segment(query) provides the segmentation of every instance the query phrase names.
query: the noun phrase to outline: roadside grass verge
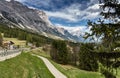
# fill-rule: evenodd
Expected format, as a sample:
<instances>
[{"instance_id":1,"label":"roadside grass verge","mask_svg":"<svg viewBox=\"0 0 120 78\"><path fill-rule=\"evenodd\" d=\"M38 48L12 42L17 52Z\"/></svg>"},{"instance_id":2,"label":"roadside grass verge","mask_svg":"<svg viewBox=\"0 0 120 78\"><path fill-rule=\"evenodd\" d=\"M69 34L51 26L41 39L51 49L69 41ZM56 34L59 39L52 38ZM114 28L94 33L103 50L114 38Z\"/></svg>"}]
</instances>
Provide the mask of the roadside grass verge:
<instances>
[{"instance_id":1,"label":"roadside grass verge","mask_svg":"<svg viewBox=\"0 0 120 78\"><path fill-rule=\"evenodd\" d=\"M31 55L32 54L26 53L22 53L22 54L14 58L6 60L2 62L0 62L0 78L54 78L54 77L49 71L42 60L36 57Z\"/></svg>"}]
</instances>

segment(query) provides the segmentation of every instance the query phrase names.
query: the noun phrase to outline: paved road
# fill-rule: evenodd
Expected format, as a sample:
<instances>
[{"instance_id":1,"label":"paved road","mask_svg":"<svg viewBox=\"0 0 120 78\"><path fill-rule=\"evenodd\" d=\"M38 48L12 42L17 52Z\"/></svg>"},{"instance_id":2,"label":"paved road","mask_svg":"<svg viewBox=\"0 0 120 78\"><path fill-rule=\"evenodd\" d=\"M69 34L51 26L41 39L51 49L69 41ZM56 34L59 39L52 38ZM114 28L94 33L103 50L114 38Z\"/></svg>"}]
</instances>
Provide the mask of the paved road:
<instances>
[{"instance_id":1,"label":"paved road","mask_svg":"<svg viewBox=\"0 0 120 78\"><path fill-rule=\"evenodd\" d=\"M49 70L54 76L56 78L67 78L67 77L54 67L50 61L49 63L49 60L41 56L35 55L33 56L36 56L42 59L45 64Z\"/></svg>"},{"instance_id":2,"label":"paved road","mask_svg":"<svg viewBox=\"0 0 120 78\"><path fill-rule=\"evenodd\" d=\"M21 54L21 51L19 50L9 50L7 51L0 51L0 61L5 61L3 60L9 59L15 57L20 54Z\"/></svg>"},{"instance_id":3,"label":"paved road","mask_svg":"<svg viewBox=\"0 0 120 78\"><path fill-rule=\"evenodd\" d=\"M31 49L27 48L21 48L23 49L19 49L9 50L0 50L0 61L5 61L3 60L9 59L15 57L20 54L21 54L22 51L29 51Z\"/></svg>"}]
</instances>

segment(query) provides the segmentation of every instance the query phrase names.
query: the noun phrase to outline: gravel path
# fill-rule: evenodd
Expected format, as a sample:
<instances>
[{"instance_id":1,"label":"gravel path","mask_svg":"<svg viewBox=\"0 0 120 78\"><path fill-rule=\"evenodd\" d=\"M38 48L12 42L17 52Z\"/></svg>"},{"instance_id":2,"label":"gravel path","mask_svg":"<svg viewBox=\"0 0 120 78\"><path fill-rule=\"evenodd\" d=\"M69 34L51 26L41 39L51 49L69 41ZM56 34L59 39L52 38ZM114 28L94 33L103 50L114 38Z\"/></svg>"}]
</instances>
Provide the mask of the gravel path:
<instances>
[{"instance_id":1,"label":"gravel path","mask_svg":"<svg viewBox=\"0 0 120 78\"><path fill-rule=\"evenodd\" d=\"M36 56L42 59L45 64L49 70L54 76L56 78L67 78L67 77L54 67L51 62L47 59L41 56L33 55Z\"/></svg>"}]
</instances>

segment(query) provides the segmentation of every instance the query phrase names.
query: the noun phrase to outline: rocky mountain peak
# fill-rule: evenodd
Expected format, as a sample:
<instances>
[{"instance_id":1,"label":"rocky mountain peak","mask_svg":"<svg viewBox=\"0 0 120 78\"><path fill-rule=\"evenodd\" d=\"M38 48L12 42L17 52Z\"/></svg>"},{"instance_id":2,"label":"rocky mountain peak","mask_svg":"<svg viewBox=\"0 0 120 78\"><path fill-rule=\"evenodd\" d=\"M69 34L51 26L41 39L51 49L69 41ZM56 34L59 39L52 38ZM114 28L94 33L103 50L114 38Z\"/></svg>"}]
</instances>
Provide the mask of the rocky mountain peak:
<instances>
[{"instance_id":1,"label":"rocky mountain peak","mask_svg":"<svg viewBox=\"0 0 120 78\"><path fill-rule=\"evenodd\" d=\"M14 2L16 0L11 0L9 1Z\"/></svg>"},{"instance_id":2,"label":"rocky mountain peak","mask_svg":"<svg viewBox=\"0 0 120 78\"><path fill-rule=\"evenodd\" d=\"M9 2L4 0L0 0L0 22L1 22L12 25L16 26L25 30L29 30L49 37L49 35L51 36L52 34L52 39L54 35L55 36L59 37L63 39L77 40L79 39L75 36L71 34L66 30L61 28L61 29L57 27L52 25L53 24L49 21L48 17L45 12L41 11L42 10L32 9L30 8L25 5L22 4L22 3L12 0Z\"/></svg>"}]
</instances>

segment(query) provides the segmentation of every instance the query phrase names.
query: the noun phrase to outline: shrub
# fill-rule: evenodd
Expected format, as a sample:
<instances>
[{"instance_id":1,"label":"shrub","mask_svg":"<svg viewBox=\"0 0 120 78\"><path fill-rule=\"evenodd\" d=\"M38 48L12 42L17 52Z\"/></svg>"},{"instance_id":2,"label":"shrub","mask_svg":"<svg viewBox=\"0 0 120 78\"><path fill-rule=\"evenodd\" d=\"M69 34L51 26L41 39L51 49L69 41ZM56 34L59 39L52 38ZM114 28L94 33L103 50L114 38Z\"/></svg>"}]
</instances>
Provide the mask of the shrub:
<instances>
[{"instance_id":1,"label":"shrub","mask_svg":"<svg viewBox=\"0 0 120 78\"><path fill-rule=\"evenodd\" d=\"M104 78L116 78L116 76L114 75L112 75L114 74L108 71L109 70L102 69L101 73L106 77Z\"/></svg>"}]
</instances>

